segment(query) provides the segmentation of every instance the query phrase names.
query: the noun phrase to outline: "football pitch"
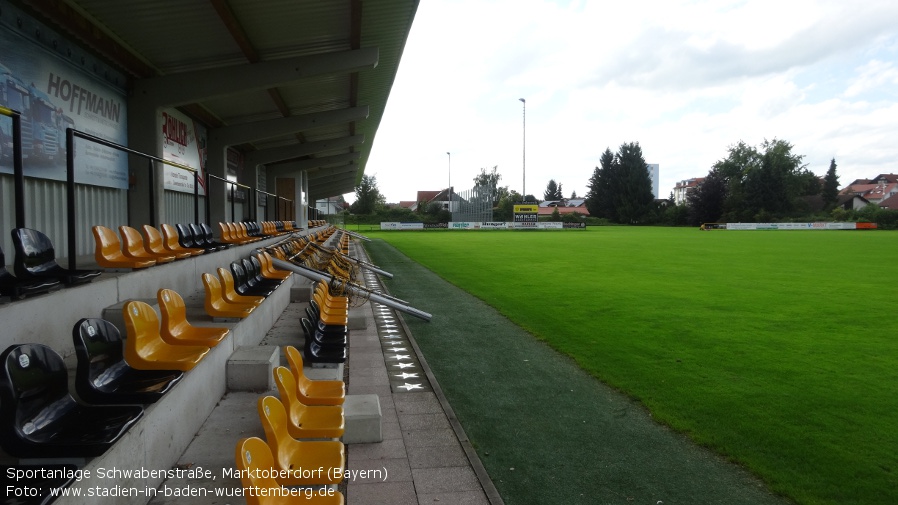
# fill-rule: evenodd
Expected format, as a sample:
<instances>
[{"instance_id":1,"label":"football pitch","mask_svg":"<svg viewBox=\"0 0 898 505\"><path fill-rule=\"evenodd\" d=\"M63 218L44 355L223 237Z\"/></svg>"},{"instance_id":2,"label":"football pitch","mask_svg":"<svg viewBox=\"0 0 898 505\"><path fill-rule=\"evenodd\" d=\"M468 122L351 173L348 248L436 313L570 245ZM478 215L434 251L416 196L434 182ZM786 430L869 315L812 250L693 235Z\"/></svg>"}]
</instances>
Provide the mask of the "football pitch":
<instances>
[{"instance_id":1,"label":"football pitch","mask_svg":"<svg viewBox=\"0 0 898 505\"><path fill-rule=\"evenodd\" d=\"M371 238L384 240L415 261L498 310L510 320L575 361L584 370L646 406L656 420L752 471L772 490L803 504L898 503L898 318L895 311L898 287L892 276L898 249L898 233L881 231L707 232L681 228L601 227L584 230L520 232L498 231L364 232ZM464 331L489 338L474 325Z\"/></svg>"}]
</instances>

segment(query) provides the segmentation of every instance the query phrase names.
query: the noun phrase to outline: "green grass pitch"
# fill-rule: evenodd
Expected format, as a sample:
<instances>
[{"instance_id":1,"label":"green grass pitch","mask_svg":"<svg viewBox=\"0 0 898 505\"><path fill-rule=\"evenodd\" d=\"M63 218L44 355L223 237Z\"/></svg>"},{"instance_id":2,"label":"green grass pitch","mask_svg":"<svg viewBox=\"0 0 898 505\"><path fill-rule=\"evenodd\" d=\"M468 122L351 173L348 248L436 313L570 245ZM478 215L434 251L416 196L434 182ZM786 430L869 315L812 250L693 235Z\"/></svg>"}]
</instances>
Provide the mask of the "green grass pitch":
<instances>
[{"instance_id":1,"label":"green grass pitch","mask_svg":"<svg viewBox=\"0 0 898 505\"><path fill-rule=\"evenodd\" d=\"M898 285L893 276L898 252L898 233L881 231L707 232L679 228L601 227L584 231L496 232L478 231L365 233L383 239L450 282L479 297L525 329L572 358L586 371L645 404L657 419L755 472L774 490L803 504L898 503Z\"/></svg>"}]
</instances>

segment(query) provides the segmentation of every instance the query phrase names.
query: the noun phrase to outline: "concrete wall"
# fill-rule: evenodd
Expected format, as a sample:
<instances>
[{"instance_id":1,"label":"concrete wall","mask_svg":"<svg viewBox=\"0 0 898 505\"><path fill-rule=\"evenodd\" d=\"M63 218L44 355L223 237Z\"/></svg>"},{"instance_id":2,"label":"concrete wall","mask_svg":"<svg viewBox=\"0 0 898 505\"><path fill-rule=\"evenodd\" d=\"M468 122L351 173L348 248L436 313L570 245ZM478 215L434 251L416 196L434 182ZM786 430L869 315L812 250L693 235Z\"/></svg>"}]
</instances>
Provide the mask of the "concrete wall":
<instances>
[{"instance_id":1,"label":"concrete wall","mask_svg":"<svg viewBox=\"0 0 898 505\"><path fill-rule=\"evenodd\" d=\"M104 455L85 462L83 469L91 471L91 478L71 485L85 493L93 486L145 489L158 487L164 479L160 477L113 479L103 482L96 478L101 469L165 471L171 469L226 391L226 368L229 357L238 347L256 345L260 342L289 303L294 276L284 283L258 308L247 318L235 323L215 323L232 329L230 334L217 346L167 394L156 403L146 406L144 416ZM160 288L169 287L182 294L188 307L188 319L199 324L212 324L202 309L202 285L200 276L204 272L214 272L217 267L227 267L231 261L247 256L257 247L278 242L281 238L271 238L263 241L135 272L104 274L93 283L0 306L0 319L3 323L0 345L4 348L14 343L37 342L48 345L64 355L74 354L71 333L72 325L82 317L100 317L103 309L129 299L153 299ZM131 497L118 496L113 501L118 504L144 504L149 500L144 494ZM84 503L85 498L60 498L55 503L67 505ZM12 461L8 455L0 454L0 460ZM67 361L73 367L75 360L71 356Z\"/></svg>"}]
</instances>

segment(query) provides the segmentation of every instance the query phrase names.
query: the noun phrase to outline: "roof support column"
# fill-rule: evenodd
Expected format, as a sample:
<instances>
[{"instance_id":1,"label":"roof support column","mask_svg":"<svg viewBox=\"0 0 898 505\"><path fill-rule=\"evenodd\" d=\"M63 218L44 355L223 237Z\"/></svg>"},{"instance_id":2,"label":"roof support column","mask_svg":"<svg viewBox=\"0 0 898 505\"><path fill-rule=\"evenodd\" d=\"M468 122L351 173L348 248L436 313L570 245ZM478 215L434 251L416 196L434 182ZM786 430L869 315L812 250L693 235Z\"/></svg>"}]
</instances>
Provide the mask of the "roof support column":
<instances>
[{"instance_id":1,"label":"roof support column","mask_svg":"<svg viewBox=\"0 0 898 505\"><path fill-rule=\"evenodd\" d=\"M150 162L140 156L128 156L129 179L133 181L129 188L128 226L136 226L153 222L157 225L166 222L163 169L159 163L154 163L152 177L150 173ZM131 97L128 102L128 146L132 149L163 158L160 136L162 129L160 110L150 102ZM150 181L153 185L153 213L151 216Z\"/></svg>"}]
</instances>

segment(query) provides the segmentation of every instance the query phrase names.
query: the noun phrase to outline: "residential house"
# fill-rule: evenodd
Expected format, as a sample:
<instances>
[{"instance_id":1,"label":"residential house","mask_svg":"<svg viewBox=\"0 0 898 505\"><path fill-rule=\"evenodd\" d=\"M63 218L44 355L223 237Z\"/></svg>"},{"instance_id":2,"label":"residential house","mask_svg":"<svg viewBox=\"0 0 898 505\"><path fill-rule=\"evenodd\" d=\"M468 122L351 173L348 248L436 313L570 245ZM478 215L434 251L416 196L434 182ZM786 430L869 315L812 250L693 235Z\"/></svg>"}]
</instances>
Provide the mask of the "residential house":
<instances>
[{"instance_id":1,"label":"residential house","mask_svg":"<svg viewBox=\"0 0 898 505\"><path fill-rule=\"evenodd\" d=\"M420 207L422 211L427 209L433 203L439 203L444 210L457 211L459 203L465 202L458 194L454 192L454 188L448 188L440 191L417 191L417 199L413 206L408 207L413 211L417 211Z\"/></svg>"},{"instance_id":2,"label":"residential house","mask_svg":"<svg viewBox=\"0 0 898 505\"><path fill-rule=\"evenodd\" d=\"M682 205L686 204L686 198L689 190L696 188L699 184L705 180L703 176L684 180L677 183L673 191L675 204L678 205Z\"/></svg>"},{"instance_id":3,"label":"residential house","mask_svg":"<svg viewBox=\"0 0 898 505\"><path fill-rule=\"evenodd\" d=\"M564 215L577 213L583 216L589 216L589 212L585 205L585 199L564 199L557 201L545 201L540 203L537 210L539 216L549 216L553 214L554 210L558 210L559 214Z\"/></svg>"}]
</instances>

